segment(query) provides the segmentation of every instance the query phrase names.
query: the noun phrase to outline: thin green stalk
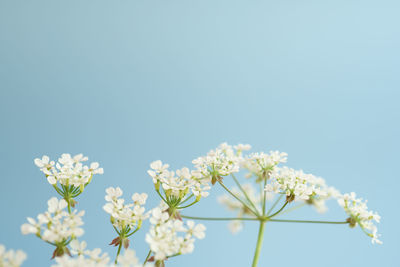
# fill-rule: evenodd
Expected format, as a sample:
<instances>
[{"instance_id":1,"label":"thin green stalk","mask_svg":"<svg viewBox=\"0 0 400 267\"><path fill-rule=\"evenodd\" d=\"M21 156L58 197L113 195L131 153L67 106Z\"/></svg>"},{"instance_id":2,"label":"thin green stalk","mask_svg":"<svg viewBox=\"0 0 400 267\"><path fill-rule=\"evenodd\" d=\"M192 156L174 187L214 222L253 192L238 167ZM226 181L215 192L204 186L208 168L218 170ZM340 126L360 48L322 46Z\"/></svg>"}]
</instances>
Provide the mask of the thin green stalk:
<instances>
[{"instance_id":1,"label":"thin green stalk","mask_svg":"<svg viewBox=\"0 0 400 267\"><path fill-rule=\"evenodd\" d=\"M241 203L242 203L242 205L248 209L257 217L259 217L258 213L256 212L244 202L238 197L234 194L219 180L218 179L219 184L230 194Z\"/></svg>"},{"instance_id":2,"label":"thin green stalk","mask_svg":"<svg viewBox=\"0 0 400 267\"><path fill-rule=\"evenodd\" d=\"M249 203L254 209L258 214L258 210L254 203L253 203L247 193L243 188L237 179L234 174L231 174L232 177L235 182L240 190L241 190L245 197Z\"/></svg>"},{"instance_id":3,"label":"thin green stalk","mask_svg":"<svg viewBox=\"0 0 400 267\"><path fill-rule=\"evenodd\" d=\"M284 194L281 194L271 207L268 211L266 215L268 216L280 201L282 199L283 195Z\"/></svg>"},{"instance_id":4,"label":"thin green stalk","mask_svg":"<svg viewBox=\"0 0 400 267\"><path fill-rule=\"evenodd\" d=\"M199 217L189 216L181 215L182 218L198 220L203 220L220 221L224 221L237 220L241 220L256 221L261 220L258 218L245 218L241 217L237 218L223 217L219 218L211 217Z\"/></svg>"},{"instance_id":5,"label":"thin green stalk","mask_svg":"<svg viewBox=\"0 0 400 267\"><path fill-rule=\"evenodd\" d=\"M162 199L165 203L168 203L164 197L163 197L159 191L160 190L156 190L156 191L158 194Z\"/></svg>"},{"instance_id":6,"label":"thin green stalk","mask_svg":"<svg viewBox=\"0 0 400 267\"><path fill-rule=\"evenodd\" d=\"M281 222L298 223L313 223L330 224L348 224L348 222L346 221L319 221L301 220L291 220L275 219L271 219L267 221L274 222Z\"/></svg>"},{"instance_id":7,"label":"thin green stalk","mask_svg":"<svg viewBox=\"0 0 400 267\"><path fill-rule=\"evenodd\" d=\"M122 245L122 241L120 241L120 242L117 253L115 261L115 264L117 264L118 257L120 253Z\"/></svg>"},{"instance_id":8,"label":"thin green stalk","mask_svg":"<svg viewBox=\"0 0 400 267\"><path fill-rule=\"evenodd\" d=\"M289 202L287 200L284 205L276 212L269 216L267 217L270 218L271 218L279 214L286 206Z\"/></svg>"},{"instance_id":9,"label":"thin green stalk","mask_svg":"<svg viewBox=\"0 0 400 267\"><path fill-rule=\"evenodd\" d=\"M143 264L144 265L147 263L150 257L152 251L150 249L147 255Z\"/></svg>"},{"instance_id":10,"label":"thin green stalk","mask_svg":"<svg viewBox=\"0 0 400 267\"><path fill-rule=\"evenodd\" d=\"M69 201L67 202L68 206L68 213L71 214L71 206Z\"/></svg>"},{"instance_id":11,"label":"thin green stalk","mask_svg":"<svg viewBox=\"0 0 400 267\"><path fill-rule=\"evenodd\" d=\"M267 177L264 177L264 186L263 195L262 214L264 217L266 210L266 193L265 189L267 181Z\"/></svg>"},{"instance_id":12,"label":"thin green stalk","mask_svg":"<svg viewBox=\"0 0 400 267\"><path fill-rule=\"evenodd\" d=\"M177 209L183 209L191 206L197 203L198 201L197 200L192 203L188 205L181 207L177 207Z\"/></svg>"},{"instance_id":13,"label":"thin green stalk","mask_svg":"<svg viewBox=\"0 0 400 267\"><path fill-rule=\"evenodd\" d=\"M256 248L252 264L252 267L257 267L262 246L264 235L265 225L265 221L260 221L260 223L258 235L256 246Z\"/></svg>"},{"instance_id":14,"label":"thin green stalk","mask_svg":"<svg viewBox=\"0 0 400 267\"><path fill-rule=\"evenodd\" d=\"M191 195L181 202L179 203L182 204L184 203L190 199L195 195L193 194L191 194Z\"/></svg>"},{"instance_id":15,"label":"thin green stalk","mask_svg":"<svg viewBox=\"0 0 400 267\"><path fill-rule=\"evenodd\" d=\"M289 212L293 211L302 207L308 204L304 202L304 203L297 205L293 207L289 208L286 210L281 212L280 215L282 215Z\"/></svg>"},{"instance_id":16,"label":"thin green stalk","mask_svg":"<svg viewBox=\"0 0 400 267\"><path fill-rule=\"evenodd\" d=\"M130 237L131 236L139 230L141 228L136 228L133 232L127 235L126 236L126 237Z\"/></svg>"}]
</instances>

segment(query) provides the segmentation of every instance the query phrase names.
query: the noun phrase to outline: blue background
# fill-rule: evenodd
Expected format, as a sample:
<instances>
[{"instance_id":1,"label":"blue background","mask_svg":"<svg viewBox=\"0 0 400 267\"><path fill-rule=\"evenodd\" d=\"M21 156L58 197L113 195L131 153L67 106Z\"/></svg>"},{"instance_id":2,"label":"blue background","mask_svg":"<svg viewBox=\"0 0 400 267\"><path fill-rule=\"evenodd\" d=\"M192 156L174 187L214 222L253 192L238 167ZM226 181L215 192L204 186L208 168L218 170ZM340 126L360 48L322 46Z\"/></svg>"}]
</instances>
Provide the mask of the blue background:
<instances>
[{"instance_id":1,"label":"blue background","mask_svg":"<svg viewBox=\"0 0 400 267\"><path fill-rule=\"evenodd\" d=\"M86 209L84 238L91 248L103 247L114 256L116 250L106 245L116 236L103 209L105 187L121 185L127 198L134 192L147 192L151 197L148 208L159 202L146 171L151 160L161 159L176 168L191 164L191 160L223 142L252 144L255 151L277 149L289 153L289 165L321 176L343 192L354 191L368 200L370 208L379 212L383 219L379 226L384 245L373 245L360 229L350 229L344 225L267 224L260 266L398 266L399 239L398 186L399 121L400 3L395 0L295 0L266 1L252 0L192 0L41 1L0 0L0 139L1 195L0 242L11 248L21 248L29 254L25 266L49 266L52 249L32 235L22 236L19 228L27 216L35 216L46 209L46 201L56 194L33 163L34 158L46 154L55 159L64 152L86 154L91 161L98 161L105 170L105 175L97 176L79 199L79 208ZM245 231L235 236L230 234L224 222L207 222L207 239L196 242L196 253L168 260L168 266L249 266L253 255L258 227L256 223L247 223ZM187 215L230 216L215 200L223 191L215 186L210 197L187 211ZM344 212L332 201L330 212L322 216L307 208L285 217L300 219L344 219ZM148 248L144 240L145 227L131 243L143 261Z\"/></svg>"}]
</instances>

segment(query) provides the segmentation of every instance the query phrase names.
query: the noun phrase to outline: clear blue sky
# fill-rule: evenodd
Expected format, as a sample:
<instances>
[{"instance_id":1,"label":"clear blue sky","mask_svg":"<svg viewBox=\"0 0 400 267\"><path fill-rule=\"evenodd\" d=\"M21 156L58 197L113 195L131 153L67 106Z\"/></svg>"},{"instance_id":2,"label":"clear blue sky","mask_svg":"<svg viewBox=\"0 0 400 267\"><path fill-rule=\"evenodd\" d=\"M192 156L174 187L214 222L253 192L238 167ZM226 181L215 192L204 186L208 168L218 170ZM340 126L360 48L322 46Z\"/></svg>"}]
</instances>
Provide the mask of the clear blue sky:
<instances>
[{"instance_id":1,"label":"clear blue sky","mask_svg":"<svg viewBox=\"0 0 400 267\"><path fill-rule=\"evenodd\" d=\"M25 266L50 266L51 248L33 236L22 236L19 229L26 216L34 216L46 209L46 201L55 194L33 163L33 159L44 154L57 158L62 152L83 153L104 166L105 174L96 178L79 199L79 208L85 209L86 232L83 237L91 248L101 247L114 254L116 250L106 246L115 236L103 209L105 187L120 185L128 196L137 191L150 193L151 199L149 207L157 203L152 183L146 172L151 161L160 159L177 168L190 164L191 160L224 141L234 144L240 142L252 144L256 150L277 149L289 153L289 165L319 175L344 192L354 191L369 201L369 207L382 215L380 230L384 244L375 247L360 230L341 225L311 225L267 224L265 241L259 266L386 266L398 266L399 238L398 188L399 132L400 3L396 0L298 0L294 1L226 0L129 0L107 1L103 0L41 1L0 0L0 148L1 189L0 200L0 242L11 248L21 248L29 254ZM196 243L195 253L168 261L168 266L249 266L255 245L258 225L248 223L245 231L235 236L230 235L224 222L207 223L207 238ZM216 197L223 192L215 187L210 197L186 213L192 215L227 216L232 215L216 204ZM331 202L331 212L321 216L307 209L287 217L302 219L343 219L344 213ZM142 231L131 243L143 260L148 249Z\"/></svg>"}]
</instances>

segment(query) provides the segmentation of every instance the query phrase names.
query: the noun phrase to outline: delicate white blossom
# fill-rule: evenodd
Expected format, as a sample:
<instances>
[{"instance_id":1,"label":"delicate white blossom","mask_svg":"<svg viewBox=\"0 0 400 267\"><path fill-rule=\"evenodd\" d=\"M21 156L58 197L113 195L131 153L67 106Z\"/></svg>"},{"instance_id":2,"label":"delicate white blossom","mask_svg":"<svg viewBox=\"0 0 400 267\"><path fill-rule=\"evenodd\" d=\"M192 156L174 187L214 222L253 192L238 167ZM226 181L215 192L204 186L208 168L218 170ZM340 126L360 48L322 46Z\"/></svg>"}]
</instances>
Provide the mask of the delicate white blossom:
<instances>
[{"instance_id":1,"label":"delicate white blossom","mask_svg":"<svg viewBox=\"0 0 400 267\"><path fill-rule=\"evenodd\" d=\"M359 225L364 232L370 237L372 238L372 243L382 244L382 241L379 240L380 234L377 233L377 228L374 222L379 223L381 217L375 212L368 210L367 201L361 198L357 198L355 193L351 192L350 194L346 194L342 195L338 198L338 202L340 206L344 208L345 212L350 216L348 221L352 227Z\"/></svg>"},{"instance_id":2,"label":"delicate white blossom","mask_svg":"<svg viewBox=\"0 0 400 267\"><path fill-rule=\"evenodd\" d=\"M84 215L84 211L77 212L76 210L70 213L65 211L67 204L64 199L59 200L53 196L48 202L48 211L37 216L37 222L34 218L27 217L28 223L21 225L21 232L24 234L34 234L46 241L56 244L61 243L71 238L82 236L85 230L79 227L83 225L82 216Z\"/></svg>"},{"instance_id":3,"label":"delicate white blossom","mask_svg":"<svg viewBox=\"0 0 400 267\"><path fill-rule=\"evenodd\" d=\"M213 184L219 179L223 176L226 176L239 171L239 158L235 155L234 151L230 145L223 143L217 148L208 152L206 156L200 157L192 161L192 162L201 174L205 177L210 179Z\"/></svg>"},{"instance_id":4,"label":"delicate white blossom","mask_svg":"<svg viewBox=\"0 0 400 267\"><path fill-rule=\"evenodd\" d=\"M121 198L123 192L119 187L115 188L111 187L106 189L107 194L105 197L108 203L107 203L102 207L107 213L111 215L111 220L114 226L120 230L124 229L126 227L130 227L132 230L135 226L140 228L142 221L148 218L148 214L145 213L145 209L143 206L145 203L148 195L144 193L140 194L136 193L132 196L133 203L125 204L125 200Z\"/></svg>"},{"instance_id":5,"label":"delicate white blossom","mask_svg":"<svg viewBox=\"0 0 400 267\"><path fill-rule=\"evenodd\" d=\"M209 194L208 190L212 187L209 186L209 179L204 177L199 171L195 170L191 171L185 167L181 169L174 171L168 170L169 164L162 164L162 162L158 160L150 164L151 170L148 171L148 173L152 178L156 188L159 192L160 187L162 188L165 194L166 200L169 205L175 206L184 200L185 196L191 191L198 201L202 197L207 197Z\"/></svg>"},{"instance_id":6,"label":"delicate white blossom","mask_svg":"<svg viewBox=\"0 0 400 267\"><path fill-rule=\"evenodd\" d=\"M287 160L287 153L276 151L270 151L269 155L263 152L250 154L250 155L241 159L240 163L241 167L242 167L248 171L247 178L250 178L251 176L255 176L259 179L255 180L258 182L263 181L263 179L268 178L269 175L279 163L285 163Z\"/></svg>"},{"instance_id":7,"label":"delicate white blossom","mask_svg":"<svg viewBox=\"0 0 400 267\"><path fill-rule=\"evenodd\" d=\"M13 251L15 250L9 250L7 251L4 245L0 244L0 266L3 267L20 267L27 257L25 253L21 250Z\"/></svg>"},{"instance_id":8,"label":"delicate white blossom","mask_svg":"<svg viewBox=\"0 0 400 267\"><path fill-rule=\"evenodd\" d=\"M323 186L325 183L323 179L315 176L311 174L307 174L300 170L296 170L286 167L280 168L275 168L271 175L270 183L266 185L265 189L267 192L271 192L285 194L287 197L287 201L290 202L294 200L309 200L313 196L327 197L328 193L325 186Z\"/></svg>"},{"instance_id":9,"label":"delicate white blossom","mask_svg":"<svg viewBox=\"0 0 400 267\"><path fill-rule=\"evenodd\" d=\"M43 156L42 159L38 158L34 160L35 163L46 176L49 183L54 185L58 182L63 185L67 186L72 185L79 188L83 191L83 189L91 180L94 174L103 174L103 169L99 167L99 163L95 162L91 163L90 166L83 165L82 161L83 162L89 159L81 154L79 154L72 157L70 154L62 154L57 163L50 161L49 156Z\"/></svg>"},{"instance_id":10,"label":"delicate white blossom","mask_svg":"<svg viewBox=\"0 0 400 267\"><path fill-rule=\"evenodd\" d=\"M167 259L170 256L178 254L184 254L191 253L194 248L194 237L201 239L205 237L205 226L201 224L196 224L192 221L188 221L186 226L182 221L169 217L169 214L158 207L152 210L152 216L150 220L152 225L149 231L146 235L146 240L154 254L154 257L156 261Z\"/></svg>"}]
</instances>

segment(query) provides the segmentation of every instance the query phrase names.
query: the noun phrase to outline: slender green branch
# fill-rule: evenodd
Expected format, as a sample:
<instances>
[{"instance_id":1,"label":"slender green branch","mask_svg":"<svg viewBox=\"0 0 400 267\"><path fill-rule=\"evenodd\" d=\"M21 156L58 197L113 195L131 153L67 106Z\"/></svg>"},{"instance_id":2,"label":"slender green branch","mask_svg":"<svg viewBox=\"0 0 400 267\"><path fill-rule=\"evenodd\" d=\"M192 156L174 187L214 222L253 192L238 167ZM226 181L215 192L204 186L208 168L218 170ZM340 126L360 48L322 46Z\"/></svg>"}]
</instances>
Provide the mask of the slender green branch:
<instances>
[{"instance_id":1,"label":"slender green branch","mask_svg":"<svg viewBox=\"0 0 400 267\"><path fill-rule=\"evenodd\" d=\"M252 267L257 267L258 262L260 253L261 251L264 235L265 225L265 221L260 221L259 231L258 232L258 236L257 240L255 253L253 258Z\"/></svg>"},{"instance_id":2,"label":"slender green branch","mask_svg":"<svg viewBox=\"0 0 400 267\"><path fill-rule=\"evenodd\" d=\"M234 174L231 174L232 177L235 182L240 190L241 190L245 197L249 203L254 209L257 213L259 213L257 208L253 202L250 198L247 193L241 185L237 179Z\"/></svg>"},{"instance_id":3,"label":"slender green branch","mask_svg":"<svg viewBox=\"0 0 400 267\"><path fill-rule=\"evenodd\" d=\"M289 202L287 200L282 207L277 211L271 215L267 217L270 218L271 218L279 214L286 206Z\"/></svg>"},{"instance_id":4,"label":"slender green branch","mask_svg":"<svg viewBox=\"0 0 400 267\"><path fill-rule=\"evenodd\" d=\"M281 194L274 203L268 211L266 215L268 216L280 201L282 199L283 195L284 194Z\"/></svg>"},{"instance_id":5,"label":"slender green branch","mask_svg":"<svg viewBox=\"0 0 400 267\"><path fill-rule=\"evenodd\" d=\"M191 206L197 203L199 201L195 200L194 202L188 205L181 207L177 207L177 209L183 209Z\"/></svg>"},{"instance_id":6,"label":"slender green branch","mask_svg":"<svg viewBox=\"0 0 400 267\"><path fill-rule=\"evenodd\" d=\"M156 190L156 191L158 194L162 199L165 203L168 203L164 197L163 197L159 191L160 190Z\"/></svg>"},{"instance_id":7,"label":"slender green branch","mask_svg":"<svg viewBox=\"0 0 400 267\"><path fill-rule=\"evenodd\" d=\"M293 207L287 209L281 212L279 215L282 215L290 212L300 208L308 204L305 202L302 203Z\"/></svg>"},{"instance_id":8,"label":"slender green branch","mask_svg":"<svg viewBox=\"0 0 400 267\"><path fill-rule=\"evenodd\" d=\"M204 220L219 221L223 221L240 220L257 221L261 220L258 218L249 218L241 217L237 218L225 217L218 218L214 217L199 217L189 216L181 215L182 218L198 220Z\"/></svg>"},{"instance_id":9,"label":"slender green branch","mask_svg":"<svg viewBox=\"0 0 400 267\"><path fill-rule=\"evenodd\" d=\"M68 213L71 214L71 206L70 201L67 201L68 207Z\"/></svg>"},{"instance_id":10,"label":"slender green branch","mask_svg":"<svg viewBox=\"0 0 400 267\"><path fill-rule=\"evenodd\" d=\"M122 241L120 241L117 253L115 260L115 264L119 263L118 262L118 257L120 253L122 245Z\"/></svg>"},{"instance_id":11,"label":"slender green branch","mask_svg":"<svg viewBox=\"0 0 400 267\"><path fill-rule=\"evenodd\" d=\"M219 183L223 188L243 205L257 217L259 217L259 214L256 212L244 202L238 197L234 194L219 180L218 181Z\"/></svg>"},{"instance_id":12,"label":"slender green branch","mask_svg":"<svg viewBox=\"0 0 400 267\"><path fill-rule=\"evenodd\" d=\"M293 220L275 219L270 219L267 221L274 222L281 222L298 223L312 223L329 224L348 224L348 222L346 221L320 221L302 220Z\"/></svg>"},{"instance_id":13,"label":"slender green branch","mask_svg":"<svg viewBox=\"0 0 400 267\"><path fill-rule=\"evenodd\" d=\"M182 204L186 202L194 196L194 194L191 194L191 195L181 202L179 203Z\"/></svg>"},{"instance_id":14,"label":"slender green branch","mask_svg":"<svg viewBox=\"0 0 400 267\"><path fill-rule=\"evenodd\" d=\"M144 265L147 263L150 257L152 251L150 249L147 255L143 264Z\"/></svg>"},{"instance_id":15,"label":"slender green branch","mask_svg":"<svg viewBox=\"0 0 400 267\"><path fill-rule=\"evenodd\" d=\"M266 213L266 193L265 189L267 181L267 177L264 177L264 187L263 185L264 190L262 191L263 193L262 211L262 212L263 217Z\"/></svg>"},{"instance_id":16,"label":"slender green branch","mask_svg":"<svg viewBox=\"0 0 400 267\"><path fill-rule=\"evenodd\" d=\"M131 233L127 235L126 236L126 237L130 237L131 236L139 230L140 228L139 227L137 228Z\"/></svg>"}]
</instances>

